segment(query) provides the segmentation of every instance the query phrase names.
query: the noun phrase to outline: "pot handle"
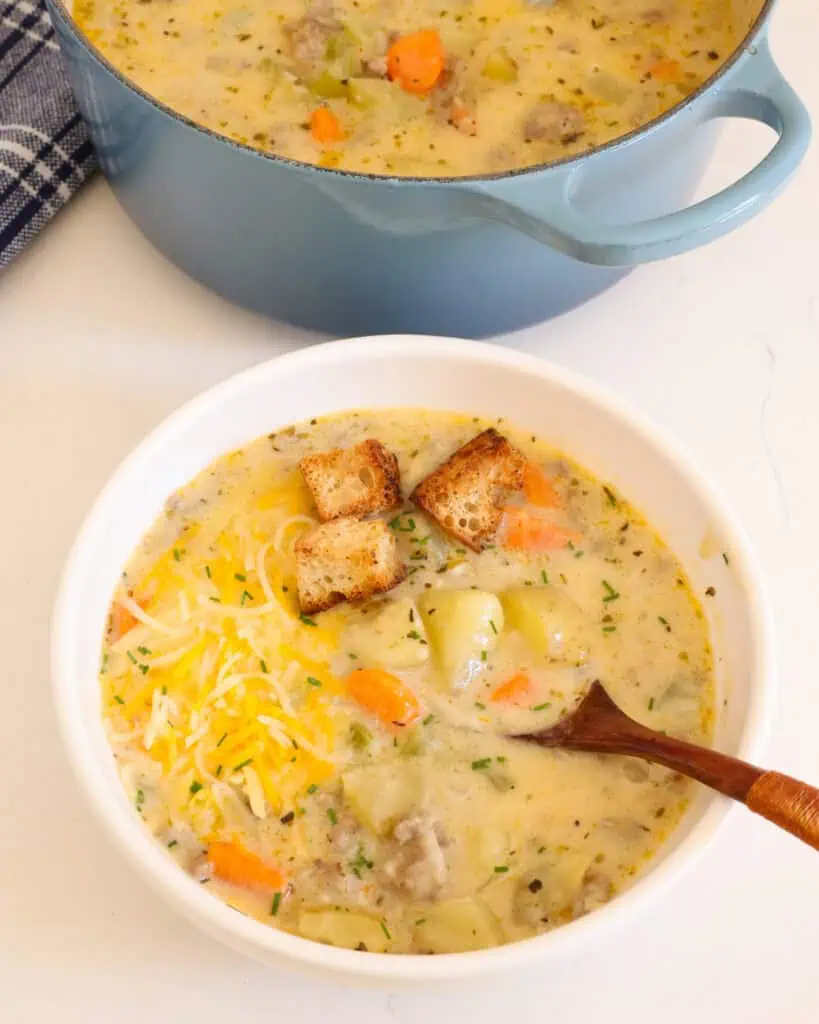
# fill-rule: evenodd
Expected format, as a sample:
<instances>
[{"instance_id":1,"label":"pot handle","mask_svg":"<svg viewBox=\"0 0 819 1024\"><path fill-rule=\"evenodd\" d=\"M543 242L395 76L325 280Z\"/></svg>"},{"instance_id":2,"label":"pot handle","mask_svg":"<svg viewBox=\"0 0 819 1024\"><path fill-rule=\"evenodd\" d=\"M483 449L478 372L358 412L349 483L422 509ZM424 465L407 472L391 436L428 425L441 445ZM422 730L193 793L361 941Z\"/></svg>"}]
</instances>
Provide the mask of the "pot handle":
<instances>
[{"instance_id":1,"label":"pot handle","mask_svg":"<svg viewBox=\"0 0 819 1024\"><path fill-rule=\"evenodd\" d=\"M628 266L687 252L730 231L755 215L781 191L805 155L811 136L811 121L805 106L780 73L764 40L750 50L725 86L706 99L703 122L719 117L748 118L765 123L777 133L778 139L763 159L740 179L715 194L682 210L636 223L604 224L584 214L572 202L582 168L575 169L555 180L555 195L534 213L489 193L479 186L470 190L472 200L480 199L476 212L497 220L583 262L605 266Z\"/></svg>"}]
</instances>

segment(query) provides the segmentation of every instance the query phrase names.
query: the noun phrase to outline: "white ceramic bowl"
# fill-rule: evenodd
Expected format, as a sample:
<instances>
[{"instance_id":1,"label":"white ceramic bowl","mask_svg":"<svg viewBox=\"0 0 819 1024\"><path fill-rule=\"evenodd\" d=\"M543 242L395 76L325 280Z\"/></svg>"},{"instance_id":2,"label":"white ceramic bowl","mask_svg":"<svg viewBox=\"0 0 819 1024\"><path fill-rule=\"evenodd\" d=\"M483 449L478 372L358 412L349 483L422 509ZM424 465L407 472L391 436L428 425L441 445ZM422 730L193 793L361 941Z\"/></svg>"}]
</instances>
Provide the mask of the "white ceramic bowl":
<instances>
[{"instance_id":1,"label":"white ceramic bowl","mask_svg":"<svg viewBox=\"0 0 819 1024\"><path fill-rule=\"evenodd\" d=\"M555 444L622 490L659 529L684 564L698 593L713 585L717 595L706 599L721 687L716 746L748 760L755 756L769 712L774 684L771 619L742 531L727 517L696 468L674 444L617 399L535 357L479 343L438 338L390 337L329 343L295 352L250 369L207 392L171 416L128 457L95 503L70 555L57 601L53 629L54 694L62 732L75 773L104 826L133 865L171 903L205 930L238 950L270 963L285 959L358 977L415 980L485 974L489 969L554 959L576 951L651 905L702 852L727 814L730 802L701 791L669 843L630 889L600 910L543 936L490 950L433 957L357 953L321 945L274 930L229 909L183 873L144 828L121 787L101 723L97 672L108 603L124 563L170 493L223 453L291 422L355 407L425 406L501 416Z\"/></svg>"}]
</instances>

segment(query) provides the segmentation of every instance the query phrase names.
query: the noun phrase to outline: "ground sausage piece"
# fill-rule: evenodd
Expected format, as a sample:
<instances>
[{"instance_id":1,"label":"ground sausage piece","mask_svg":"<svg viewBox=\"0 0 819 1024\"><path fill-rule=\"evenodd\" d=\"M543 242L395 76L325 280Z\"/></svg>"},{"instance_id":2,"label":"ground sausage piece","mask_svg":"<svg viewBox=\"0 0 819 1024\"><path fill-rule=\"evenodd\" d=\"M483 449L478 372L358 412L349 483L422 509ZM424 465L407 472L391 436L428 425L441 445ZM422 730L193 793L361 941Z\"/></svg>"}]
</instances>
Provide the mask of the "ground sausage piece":
<instances>
[{"instance_id":1,"label":"ground sausage piece","mask_svg":"<svg viewBox=\"0 0 819 1024\"><path fill-rule=\"evenodd\" d=\"M437 896L447 879L448 867L436 825L429 817L417 816L401 820L394 828L393 838L399 846L395 854L385 865L385 873L414 899L429 900Z\"/></svg>"},{"instance_id":2,"label":"ground sausage piece","mask_svg":"<svg viewBox=\"0 0 819 1024\"><path fill-rule=\"evenodd\" d=\"M308 6L307 12L302 18L288 24L285 29L293 55L297 60L308 61L317 61L325 58L329 39L343 27L336 16L330 3L325 0L316 0Z\"/></svg>"},{"instance_id":3,"label":"ground sausage piece","mask_svg":"<svg viewBox=\"0 0 819 1024\"><path fill-rule=\"evenodd\" d=\"M585 130L585 123L582 113L576 108L569 104L557 101L545 101L538 104L526 119L523 126L524 137L528 140L569 143L577 139Z\"/></svg>"}]
</instances>

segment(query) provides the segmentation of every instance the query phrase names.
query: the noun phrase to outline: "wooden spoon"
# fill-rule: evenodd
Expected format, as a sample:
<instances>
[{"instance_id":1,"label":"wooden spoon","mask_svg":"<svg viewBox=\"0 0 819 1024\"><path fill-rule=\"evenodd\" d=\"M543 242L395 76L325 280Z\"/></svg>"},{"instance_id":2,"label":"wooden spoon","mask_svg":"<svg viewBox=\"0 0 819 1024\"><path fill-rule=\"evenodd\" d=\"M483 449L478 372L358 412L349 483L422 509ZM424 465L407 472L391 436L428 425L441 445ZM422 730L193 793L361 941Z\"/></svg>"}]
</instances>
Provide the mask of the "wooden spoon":
<instances>
[{"instance_id":1,"label":"wooden spoon","mask_svg":"<svg viewBox=\"0 0 819 1024\"><path fill-rule=\"evenodd\" d=\"M547 747L556 747L572 750L633 756L664 765L742 803L819 851L819 789L777 772L763 770L717 751L675 739L646 727L627 716L614 702L599 681L595 681L577 708L553 727L540 731L511 737Z\"/></svg>"}]
</instances>

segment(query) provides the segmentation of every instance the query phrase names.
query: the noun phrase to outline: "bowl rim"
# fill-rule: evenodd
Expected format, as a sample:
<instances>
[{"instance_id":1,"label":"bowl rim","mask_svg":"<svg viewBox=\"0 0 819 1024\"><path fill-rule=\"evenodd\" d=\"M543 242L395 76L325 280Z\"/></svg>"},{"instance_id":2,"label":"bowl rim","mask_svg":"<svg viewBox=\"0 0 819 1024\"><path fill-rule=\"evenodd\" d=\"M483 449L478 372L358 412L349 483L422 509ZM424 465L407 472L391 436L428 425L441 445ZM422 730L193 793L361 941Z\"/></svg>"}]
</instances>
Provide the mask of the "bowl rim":
<instances>
[{"instance_id":1,"label":"bowl rim","mask_svg":"<svg viewBox=\"0 0 819 1024\"><path fill-rule=\"evenodd\" d=\"M97 45L82 31L73 11L73 0L46 0L47 4L59 12L76 41L120 84L145 101L158 112L205 137L274 164L305 172L315 172L335 178L395 186L428 184L440 187L456 187L473 184L497 182L579 165L583 160L627 146L658 129L684 110L692 108L703 95L723 80L766 30L769 18L777 0L760 0L760 6L736 47L699 86L665 111L648 121L587 151L572 154L542 163L499 172L458 176L410 175L404 176L324 167L271 152L263 151L219 133L177 111L144 89L115 66Z\"/></svg>"},{"instance_id":2,"label":"bowl rim","mask_svg":"<svg viewBox=\"0 0 819 1024\"><path fill-rule=\"evenodd\" d=\"M482 342L426 336L392 335L325 342L279 355L232 376L183 404L144 437L111 475L93 503L70 550L59 585L52 620L51 655L52 692L60 734L74 774L101 824L133 867L175 907L209 933L257 959L269 960L271 956L352 977L396 981L455 979L526 964L547 955L564 957L592 939L598 941L663 889L670 889L704 852L737 805L714 795L684 838L656 868L603 907L552 932L487 950L422 957L406 954L359 953L313 942L278 930L236 912L191 883L130 810L118 801L110 782L96 769L95 747L78 698L83 688L74 671L75 619L79 614L84 576L94 549L94 537L120 502L131 478L152 462L191 423L213 414L248 384L266 381L273 387L282 370L304 374L334 366L337 371L365 356L367 361L387 358L458 359L469 365L498 366L552 383L621 421L668 460L707 509L712 523L731 540L731 565L747 601L757 670L749 681L748 708L737 749L738 757L752 761L762 747L772 713L776 687L773 616L756 562L745 533L686 451L666 432L616 394L583 377L531 354Z\"/></svg>"}]
</instances>

